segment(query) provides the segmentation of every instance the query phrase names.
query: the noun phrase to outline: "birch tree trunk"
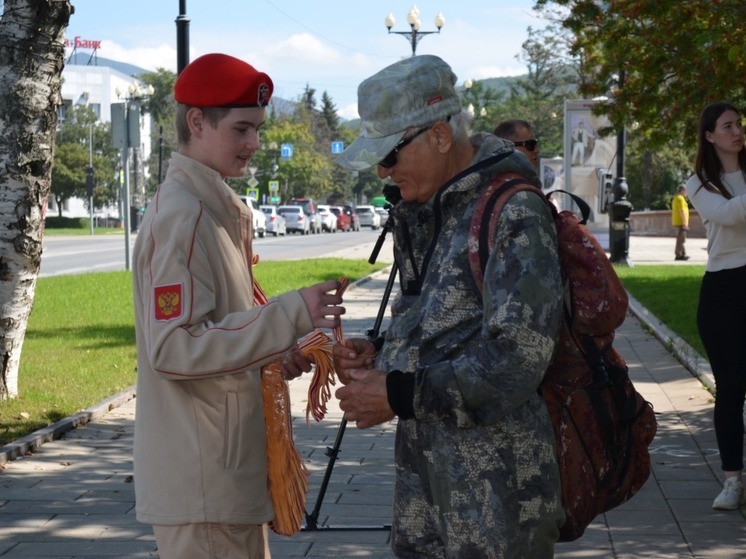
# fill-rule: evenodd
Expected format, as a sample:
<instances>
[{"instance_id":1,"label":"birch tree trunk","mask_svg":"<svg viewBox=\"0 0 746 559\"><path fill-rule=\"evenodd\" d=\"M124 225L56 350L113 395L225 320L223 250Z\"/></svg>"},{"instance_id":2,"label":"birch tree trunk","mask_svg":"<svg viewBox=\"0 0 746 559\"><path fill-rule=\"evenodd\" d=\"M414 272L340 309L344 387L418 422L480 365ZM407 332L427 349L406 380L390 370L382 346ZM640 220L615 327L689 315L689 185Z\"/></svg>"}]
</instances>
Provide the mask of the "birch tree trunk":
<instances>
[{"instance_id":1,"label":"birch tree trunk","mask_svg":"<svg viewBox=\"0 0 746 559\"><path fill-rule=\"evenodd\" d=\"M29 315L33 304L37 276L40 268L45 211L49 194L58 107L61 102L61 74L64 63L64 33L73 10L70 0L3 0L0 24L0 400L18 396L18 368Z\"/></svg>"}]
</instances>

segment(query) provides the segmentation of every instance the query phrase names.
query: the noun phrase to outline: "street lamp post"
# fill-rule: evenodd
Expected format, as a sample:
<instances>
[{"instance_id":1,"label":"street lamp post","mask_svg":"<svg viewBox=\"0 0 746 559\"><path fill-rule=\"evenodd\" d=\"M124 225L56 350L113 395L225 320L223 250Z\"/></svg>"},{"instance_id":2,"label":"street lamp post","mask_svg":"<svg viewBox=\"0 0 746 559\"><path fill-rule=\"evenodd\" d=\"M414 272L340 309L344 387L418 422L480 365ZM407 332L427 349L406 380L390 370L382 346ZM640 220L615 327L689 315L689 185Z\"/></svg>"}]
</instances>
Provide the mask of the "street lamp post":
<instances>
[{"instance_id":1,"label":"street lamp post","mask_svg":"<svg viewBox=\"0 0 746 559\"><path fill-rule=\"evenodd\" d=\"M189 64L189 19L186 13L186 0L179 0L179 14L176 20L177 36L177 76Z\"/></svg>"},{"instance_id":2,"label":"street lamp post","mask_svg":"<svg viewBox=\"0 0 746 559\"><path fill-rule=\"evenodd\" d=\"M609 243L610 261L615 264L630 266L629 255L629 244L630 230L629 217L633 208L632 204L627 199L629 188L626 182L624 165L626 134L624 125L622 125L617 135L617 163L616 178L611 190L613 198L609 204ZM618 87L622 88L624 84L624 71L620 71Z\"/></svg>"},{"instance_id":3,"label":"street lamp post","mask_svg":"<svg viewBox=\"0 0 746 559\"><path fill-rule=\"evenodd\" d=\"M128 87L127 95L124 96L124 102L111 104L112 139L114 147L121 149L121 164L123 172L123 204L122 215L125 232L125 270L131 270L130 243L131 221L132 216L129 169L129 148L137 148L140 144L140 103L155 92L151 84L143 91L137 83L133 82ZM117 87L115 93L119 99L122 93Z\"/></svg>"},{"instance_id":4,"label":"street lamp post","mask_svg":"<svg viewBox=\"0 0 746 559\"><path fill-rule=\"evenodd\" d=\"M442 13L438 13L434 21L438 31L420 31L421 23L419 16L420 12L416 5L413 5L407 15L407 22L410 26L410 31L391 31L396 21L392 13L388 14L385 19L385 23L389 34L393 33L399 35L404 36L410 43L412 51L412 56L415 56L417 45L421 38L429 34L440 33L441 28L445 25L445 18Z\"/></svg>"},{"instance_id":5,"label":"street lamp post","mask_svg":"<svg viewBox=\"0 0 746 559\"><path fill-rule=\"evenodd\" d=\"M629 188L626 182L624 164L626 133L625 127L622 122L617 135L617 162L616 177L611 190L612 199L608 202L609 216L609 245L610 261L615 264L631 266L629 259L629 243L630 231L629 216L633 208L632 204L627 199ZM594 0L604 16L608 15L613 5L607 0ZM624 86L625 72L623 67L619 74L617 87L620 92ZM617 13L613 17L619 17Z\"/></svg>"}]
</instances>

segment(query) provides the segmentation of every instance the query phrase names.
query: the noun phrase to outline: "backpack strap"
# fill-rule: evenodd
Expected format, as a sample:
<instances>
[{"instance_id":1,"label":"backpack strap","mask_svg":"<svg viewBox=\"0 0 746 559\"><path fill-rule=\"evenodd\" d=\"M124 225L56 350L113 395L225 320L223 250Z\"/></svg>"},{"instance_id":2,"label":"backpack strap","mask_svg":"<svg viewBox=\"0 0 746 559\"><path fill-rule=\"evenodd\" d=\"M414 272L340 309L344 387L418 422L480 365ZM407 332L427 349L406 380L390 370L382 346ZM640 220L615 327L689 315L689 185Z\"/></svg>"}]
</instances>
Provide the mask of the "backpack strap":
<instances>
[{"instance_id":1,"label":"backpack strap","mask_svg":"<svg viewBox=\"0 0 746 559\"><path fill-rule=\"evenodd\" d=\"M558 193L562 193L570 196L573 201L578 207L581 213L582 219L580 222L581 224L585 225L590 217L591 210L587 202L580 197L568 191L560 189L552 190L550 194Z\"/></svg>"},{"instance_id":2,"label":"backpack strap","mask_svg":"<svg viewBox=\"0 0 746 559\"><path fill-rule=\"evenodd\" d=\"M551 206L543 193L535 186L529 183L525 177L515 172L508 172L496 177L477 201L471 223L468 244L470 267L477 286L481 290L483 284L484 272L492 247L494 236L499 218L503 208L512 195L520 191L534 191Z\"/></svg>"}]
</instances>

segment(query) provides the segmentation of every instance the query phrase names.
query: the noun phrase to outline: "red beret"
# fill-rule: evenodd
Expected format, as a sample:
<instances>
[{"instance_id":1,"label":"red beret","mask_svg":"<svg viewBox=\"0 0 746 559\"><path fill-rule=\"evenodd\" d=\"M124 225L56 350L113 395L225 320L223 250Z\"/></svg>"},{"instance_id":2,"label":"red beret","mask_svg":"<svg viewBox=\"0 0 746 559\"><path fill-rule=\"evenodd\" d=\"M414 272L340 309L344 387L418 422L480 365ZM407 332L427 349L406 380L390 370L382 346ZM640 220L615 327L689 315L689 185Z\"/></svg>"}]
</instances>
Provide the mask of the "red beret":
<instances>
[{"instance_id":1,"label":"red beret","mask_svg":"<svg viewBox=\"0 0 746 559\"><path fill-rule=\"evenodd\" d=\"M174 88L174 98L178 103L198 107L264 107L269 103L273 90L273 83L267 74L258 71L246 62L225 54L215 53L201 56L193 61L184 68L176 80Z\"/></svg>"}]
</instances>

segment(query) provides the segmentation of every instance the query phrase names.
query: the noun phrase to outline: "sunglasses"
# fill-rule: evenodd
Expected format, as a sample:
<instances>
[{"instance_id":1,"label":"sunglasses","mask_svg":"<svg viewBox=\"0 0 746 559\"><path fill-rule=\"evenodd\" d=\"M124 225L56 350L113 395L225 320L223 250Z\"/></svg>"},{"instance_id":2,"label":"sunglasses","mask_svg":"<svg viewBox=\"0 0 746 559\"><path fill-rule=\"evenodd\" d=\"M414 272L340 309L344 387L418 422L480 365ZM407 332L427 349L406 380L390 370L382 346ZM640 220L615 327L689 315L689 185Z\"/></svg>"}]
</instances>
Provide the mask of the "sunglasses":
<instances>
[{"instance_id":1,"label":"sunglasses","mask_svg":"<svg viewBox=\"0 0 746 559\"><path fill-rule=\"evenodd\" d=\"M428 127L420 130L407 138L403 139L377 164L385 168L390 168L397 164L397 153L409 144L417 137L430 129L432 127Z\"/></svg>"},{"instance_id":2,"label":"sunglasses","mask_svg":"<svg viewBox=\"0 0 746 559\"><path fill-rule=\"evenodd\" d=\"M418 131L410 137L402 139L378 164L382 167L387 168L393 167L397 162L397 153L414 140L417 137L432 128L436 123L433 124ZM444 122L449 122L451 117L450 115L444 119Z\"/></svg>"},{"instance_id":3,"label":"sunglasses","mask_svg":"<svg viewBox=\"0 0 746 559\"><path fill-rule=\"evenodd\" d=\"M526 147L527 150L531 152L535 150L539 143L537 139L531 139L529 140L513 142L516 147L520 147L521 146Z\"/></svg>"}]
</instances>

